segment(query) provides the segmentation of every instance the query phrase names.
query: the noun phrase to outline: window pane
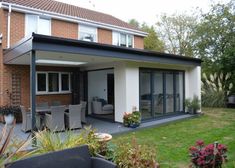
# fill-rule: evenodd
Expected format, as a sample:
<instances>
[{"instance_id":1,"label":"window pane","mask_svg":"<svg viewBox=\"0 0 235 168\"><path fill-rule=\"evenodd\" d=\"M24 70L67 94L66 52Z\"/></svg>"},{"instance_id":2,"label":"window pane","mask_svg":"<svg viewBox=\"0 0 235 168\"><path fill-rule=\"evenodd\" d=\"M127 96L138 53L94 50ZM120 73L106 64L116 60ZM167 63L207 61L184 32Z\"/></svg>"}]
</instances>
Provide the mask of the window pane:
<instances>
[{"instance_id":1,"label":"window pane","mask_svg":"<svg viewBox=\"0 0 235 168\"><path fill-rule=\"evenodd\" d=\"M142 119L147 119L152 118L151 105L151 73L149 72L141 72L140 75L140 110L142 113Z\"/></svg>"},{"instance_id":2,"label":"window pane","mask_svg":"<svg viewBox=\"0 0 235 168\"><path fill-rule=\"evenodd\" d=\"M132 48L133 46L133 36L129 35L128 36L128 47Z\"/></svg>"},{"instance_id":3,"label":"window pane","mask_svg":"<svg viewBox=\"0 0 235 168\"><path fill-rule=\"evenodd\" d=\"M154 79L152 80L154 80L153 93L154 113L156 118L157 117L163 115L163 104L164 100L163 91L163 73L161 72L154 72L154 76L153 74Z\"/></svg>"},{"instance_id":4,"label":"window pane","mask_svg":"<svg viewBox=\"0 0 235 168\"><path fill-rule=\"evenodd\" d=\"M46 90L46 74L40 73L38 73L37 76L37 90L38 92L43 91L45 92Z\"/></svg>"},{"instance_id":5,"label":"window pane","mask_svg":"<svg viewBox=\"0 0 235 168\"><path fill-rule=\"evenodd\" d=\"M93 27L86 26L80 25L79 28L79 40L81 40L95 42L97 41L97 28Z\"/></svg>"},{"instance_id":6,"label":"window pane","mask_svg":"<svg viewBox=\"0 0 235 168\"><path fill-rule=\"evenodd\" d=\"M31 36L34 31L36 34L37 30L37 22L38 16L36 15L27 15L26 18L27 22L25 23L27 23L25 29L26 27L26 36Z\"/></svg>"},{"instance_id":7,"label":"window pane","mask_svg":"<svg viewBox=\"0 0 235 168\"><path fill-rule=\"evenodd\" d=\"M113 32L113 45L115 45L119 46L119 33L115 32Z\"/></svg>"},{"instance_id":8,"label":"window pane","mask_svg":"<svg viewBox=\"0 0 235 168\"><path fill-rule=\"evenodd\" d=\"M49 92L58 92L59 90L59 74L57 73L49 73L48 76L48 82L49 88Z\"/></svg>"},{"instance_id":9,"label":"window pane","mask_svg":"<svg viewBox=\"0 0 235 168\"><path fill-rule=\"evenodd\" d=\"M176 112L183 112L183 73L181 72L177 73L176 74L176 78L175 76L176 80L176 85L175 83L176 87L175 85L176 89Z\"/></svg>"},{"instance_id":10,"label":"window pane","mask_svg":"<svg viewBox=\"0 0 235 168\"><path fill-rule=\"evenodd\" d=\"M62 88L61 90L64 91L69 91L69 74L62 74L61 77L62 82L61 80Z\"/></svg>"},{"instance_id":11,"label":"window pane","mask_svg":"<svg viewBox=\"0 0 235 168\"><path fill-rule=\"evenodd\" d=\"M38 33L41 34L46 35L50 35L50 21L51 20L47 19L40 18L39 20L38 29Z\"/></svg>"},{"instance_id":12,"label":"window pane","mask_svg":"<svg viewBox=\"0 0 235 168\"><path fill-rule=\"evenodd\" d=\"M166 74L166 83L165 81L166 85L166 113L169 113L174 112L174 99L173 84L173 73L169 72L167 73Z\"/></svg>"},{"instance_id":13,"label":"window pane","mask_svg":"<svg viewBox=\"0 0 235 168\"><path fill-rule=\"evenodd\" d=\"M125 46L126 48L126 35L124 34L120 34L120 46Z\"/></svg>"}]
</instances>

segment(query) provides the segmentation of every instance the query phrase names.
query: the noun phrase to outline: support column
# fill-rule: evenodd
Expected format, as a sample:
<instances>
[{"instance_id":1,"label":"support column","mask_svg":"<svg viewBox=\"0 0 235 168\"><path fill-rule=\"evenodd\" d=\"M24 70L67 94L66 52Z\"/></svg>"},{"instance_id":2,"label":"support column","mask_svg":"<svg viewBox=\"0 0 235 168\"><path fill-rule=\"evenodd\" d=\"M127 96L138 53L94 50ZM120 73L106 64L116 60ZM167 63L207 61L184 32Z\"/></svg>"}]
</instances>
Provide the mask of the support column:
<instances>
[{"instance_id":1,"label":"support column","mask_svg":"<svg viewBox=\"0 0 235 168\"><path fill-rule=\"evenodd\" d=\"M30 56L31 57L30 60L30 105L32 116L32 137L34 137L34 133L36 130L36 51L34 50L32 50Z\"/></svg>"},{"instance_id":2,"label":"support column","mask_svg":"<svg viewBox=\"0 0 235 168\"><path fill-rule=\"evenodd\" d=\"M119 63L119 64L115 66L114 70L115 84L115 121L118 122L123 122L123 118L124 112L132 112L134 106L138 109L137 110L139 109L139 68L134 66L129 65L126 63Z\"/></svg>"}]
</instances>

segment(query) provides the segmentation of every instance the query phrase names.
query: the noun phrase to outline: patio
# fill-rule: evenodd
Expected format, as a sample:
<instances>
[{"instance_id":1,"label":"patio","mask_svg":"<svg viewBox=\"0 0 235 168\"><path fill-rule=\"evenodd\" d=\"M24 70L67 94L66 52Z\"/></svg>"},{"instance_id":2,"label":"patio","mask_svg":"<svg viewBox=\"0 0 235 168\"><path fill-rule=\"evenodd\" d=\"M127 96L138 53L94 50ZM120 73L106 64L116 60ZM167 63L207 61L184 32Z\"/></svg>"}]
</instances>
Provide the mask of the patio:
<instances>
[{"instance_id":1,"label":"patio","mask_svg":"<svg viewBox=\"0 0 235 168\"><path fill-rule=\"evenodd\" d=\"M184 115L173 116L171 117L153 121L143 122L139 127L135 129L124 127L121 123L117 123L109 122L93 118L89 117L87 117L87 125L92 125L92 128L94 128L98 131L96 132L102 132L112 134L112 135L119 134L127 132L135 131L141 129L151 127L155 127L160 125L170 123L168 122L173 122L190 118L195 117L194 115L186 114ZM17 138L18 139L23 140L27 139L28 136L29 138L30 133L25 133L22 131L21 130L21 124L16 124L13 137ZM71 131L76 134L80 133L81 129L78 129L76 130ZM0 131L4 125L1 122L0 127Z\"/></svg>"}]
</instances>

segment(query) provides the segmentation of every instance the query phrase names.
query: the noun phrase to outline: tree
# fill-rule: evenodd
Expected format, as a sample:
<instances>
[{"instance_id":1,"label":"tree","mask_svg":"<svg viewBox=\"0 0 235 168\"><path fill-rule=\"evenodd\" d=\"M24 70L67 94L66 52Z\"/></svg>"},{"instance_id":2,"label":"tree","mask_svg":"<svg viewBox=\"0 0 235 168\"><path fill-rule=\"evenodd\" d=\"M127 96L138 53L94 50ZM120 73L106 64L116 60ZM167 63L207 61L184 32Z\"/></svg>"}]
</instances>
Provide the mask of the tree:
<instances>
[{"instance_id":1,"label":"tree","mask_svg":"<svg viewBox=\"0 0 235 168\"><path fill-rule=\"evenodd\" d=\"M145 23L141 24L136 20L135 19L131 19L128 23L138 28L143 31L147 32L148 34L148 36L144 38L144 49L155 51L162 52L164 51L164 44L159 38L158 34L156 32L154 27L153 26L149 26Z\"/></svg>"},{"instance_id":2,"label":"tree","mask_svg":"<svg viewBox=\"0 0 235 168\"><path fill-rule=\"evenodd\" d=\"M149 27L147 24L143 23L141 29L149 34L147 35L149 36L145 37L144 42L144 48L148 50L156 51L160 52L164 52L164 44L159 38L156 32L154 27L152 26Z\"/></svg>"},{"instance_id":3,"label":"tree","mask_svg":"<svg viewBox=\"0 0 235 168\"><path fill-rule=\"evenodd\" d=\"M226 4L213 4L209 12L205 14L202 14L200 22L196 28L194 36L195 50L197 54L203 61L203 71L207 73L207 74L217 72L223 72L224 74L232 72L232 80L235 85L235 9L234 11L235 6L232 0ZM235 94L235 89L234 92Z\"/></svg>"},{"instance_id":4,"label":"tree","mask_svg":"<svg viewBox=\"0 0 235 168\"><path fill-rule=\"evenodd\" d=\"M193 42L191 37L195 26L196 26L196 20L198 20L194 17L182 14L175 14L168 16L166 14L162 14L160 17L160 21L156 23L157 27L157 31L164 42L166 51L170 53L175 54L192 57L193 55L193 48L192 46Z\"/></svg>"}]
</instances>

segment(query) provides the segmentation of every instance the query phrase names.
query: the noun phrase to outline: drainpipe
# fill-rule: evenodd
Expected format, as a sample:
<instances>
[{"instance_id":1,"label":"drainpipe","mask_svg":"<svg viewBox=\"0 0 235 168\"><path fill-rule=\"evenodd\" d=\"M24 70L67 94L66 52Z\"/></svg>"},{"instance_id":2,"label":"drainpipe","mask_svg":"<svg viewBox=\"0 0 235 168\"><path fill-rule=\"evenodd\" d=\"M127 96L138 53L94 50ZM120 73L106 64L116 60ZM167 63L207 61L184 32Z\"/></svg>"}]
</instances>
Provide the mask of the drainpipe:
<instances>
[{"instance_id":1,"label":"drainpipe","mask_svg":"<svg viewBox=\"0 0 235 168\"><path fill-rule=\"evenodd\" d=\"M9 4L8 13L8 21L7 34L7 48L10 48L10 32L11 28L10 30L11 26L10 28L11 24L10 25L11 20L11 4Z\"/></svg>"}]
</instances>

